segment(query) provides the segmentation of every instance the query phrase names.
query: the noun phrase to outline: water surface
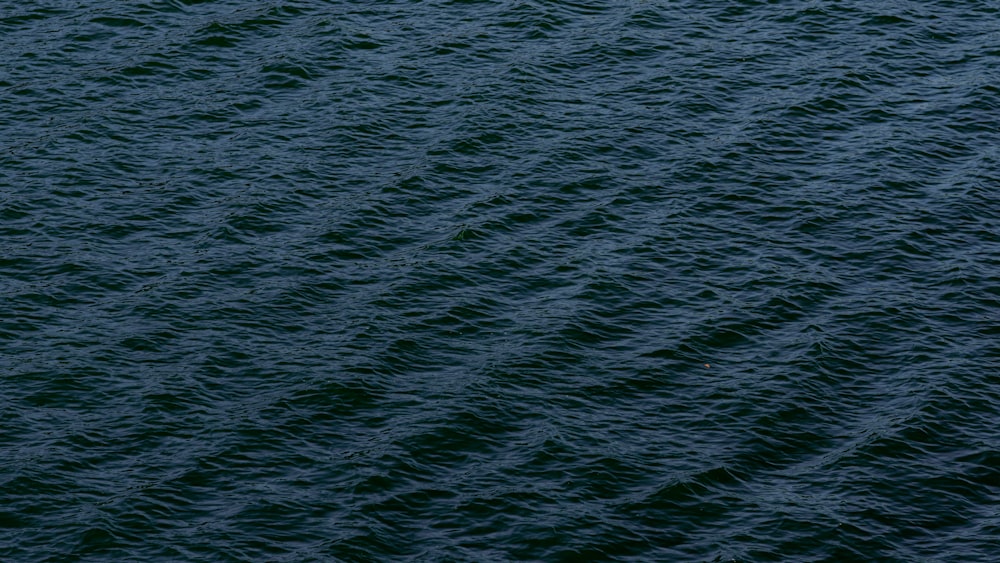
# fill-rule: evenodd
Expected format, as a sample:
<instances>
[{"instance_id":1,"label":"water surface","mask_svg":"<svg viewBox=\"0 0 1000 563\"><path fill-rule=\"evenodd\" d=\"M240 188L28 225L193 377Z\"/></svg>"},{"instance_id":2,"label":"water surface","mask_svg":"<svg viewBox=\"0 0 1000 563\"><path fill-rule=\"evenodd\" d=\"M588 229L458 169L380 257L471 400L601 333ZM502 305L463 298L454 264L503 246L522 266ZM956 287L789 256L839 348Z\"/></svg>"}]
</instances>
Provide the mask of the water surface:
<instances>
[{"instance_id":1,"label":"water surface","mask_svg":"<svg viewBox=\"0 0 1000 563\"><path fill-rule=\"evenodd\" d=\"M991 1L739 1L300 1L6 2L0 3L0 554L4 561L995 561L1000 550L1000 230L1000 44L998 8Z\"/></svg>"}]
</instances>

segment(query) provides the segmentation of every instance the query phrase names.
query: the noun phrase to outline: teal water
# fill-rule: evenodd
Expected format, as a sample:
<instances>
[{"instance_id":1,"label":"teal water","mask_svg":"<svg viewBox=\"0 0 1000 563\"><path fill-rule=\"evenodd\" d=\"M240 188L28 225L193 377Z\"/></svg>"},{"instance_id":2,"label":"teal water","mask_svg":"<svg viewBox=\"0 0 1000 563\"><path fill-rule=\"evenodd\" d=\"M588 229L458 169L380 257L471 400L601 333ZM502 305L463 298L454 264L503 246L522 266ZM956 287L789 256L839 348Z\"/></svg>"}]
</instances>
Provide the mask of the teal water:
<instances>
[{"instance_id":1,"label":"teal water","mask_svg":"<svg viewBox=\"0 0 1000 563\"><path fill-rule=\"evenodd\" d=\"M988 1L516 1L96 1L20 3L0 3L0 561L1000 561L1000 47L1000 7Z\"/></svg>"}]
</instances>

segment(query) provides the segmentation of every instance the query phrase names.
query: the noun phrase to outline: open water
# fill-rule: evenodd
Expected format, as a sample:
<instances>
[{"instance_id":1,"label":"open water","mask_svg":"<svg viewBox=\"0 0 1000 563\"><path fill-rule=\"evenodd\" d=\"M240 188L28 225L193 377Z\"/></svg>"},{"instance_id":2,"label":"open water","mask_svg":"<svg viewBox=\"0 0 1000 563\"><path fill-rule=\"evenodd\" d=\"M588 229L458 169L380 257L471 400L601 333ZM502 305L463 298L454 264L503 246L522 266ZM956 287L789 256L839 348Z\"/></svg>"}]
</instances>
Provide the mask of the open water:
<instances>
[{"instance_id":1,"label":"open water","mask_svg":"<svg viewBox=\"0 0 1000 563\"><path fill-rule=\"evenodd\" d=\"M1000 561L1000 6L994 1L748 0L216 1L0 1L0 561Z\"/></svg>"}]
</instances>

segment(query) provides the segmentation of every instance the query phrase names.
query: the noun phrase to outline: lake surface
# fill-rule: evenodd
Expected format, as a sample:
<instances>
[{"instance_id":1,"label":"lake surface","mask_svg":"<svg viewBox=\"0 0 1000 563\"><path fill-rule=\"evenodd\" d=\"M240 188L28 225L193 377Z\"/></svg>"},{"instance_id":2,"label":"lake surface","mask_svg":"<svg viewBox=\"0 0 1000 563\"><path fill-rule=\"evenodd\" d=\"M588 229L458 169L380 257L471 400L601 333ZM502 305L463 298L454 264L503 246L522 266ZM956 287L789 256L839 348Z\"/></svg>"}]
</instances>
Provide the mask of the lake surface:
<instances>
[{"instance_id":1,"label":"lake surface","mask_svg":"<svg viewBox=\"0 0 1000 563\"><path fill-rule=\"evenodd\" d=\"M1000 555L1000 7L989 1L422 1L0 1L0 558L4 561L998 561Z\"/></svg>"}]
</instances>

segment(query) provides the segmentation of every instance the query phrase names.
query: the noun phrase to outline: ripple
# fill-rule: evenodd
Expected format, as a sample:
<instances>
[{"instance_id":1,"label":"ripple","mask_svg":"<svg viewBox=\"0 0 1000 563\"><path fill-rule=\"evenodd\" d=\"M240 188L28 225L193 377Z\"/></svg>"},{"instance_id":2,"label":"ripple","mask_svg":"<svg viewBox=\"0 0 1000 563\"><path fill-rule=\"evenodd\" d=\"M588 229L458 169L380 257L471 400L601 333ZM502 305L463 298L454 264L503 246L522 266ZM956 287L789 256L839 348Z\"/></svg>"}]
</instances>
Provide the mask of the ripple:
<instances>
[{"instance_id":1,"label":"ripple","mask_svg":"<svg viewBox=\"0 0 1000 563\"><path fill-rule=\"evenodd\" d=\"M92 2L57 9L9 6L0 21L10 64L0 79L0 213L4 408L2 412L4 559L461 560L918 560L939 557L988 562L997 550L995 413L997 388L997 135L993 8L981 2L696 5L692 2L597 2L268 3L190 2L116 6Z\"/></svg>"}]
</instances>

